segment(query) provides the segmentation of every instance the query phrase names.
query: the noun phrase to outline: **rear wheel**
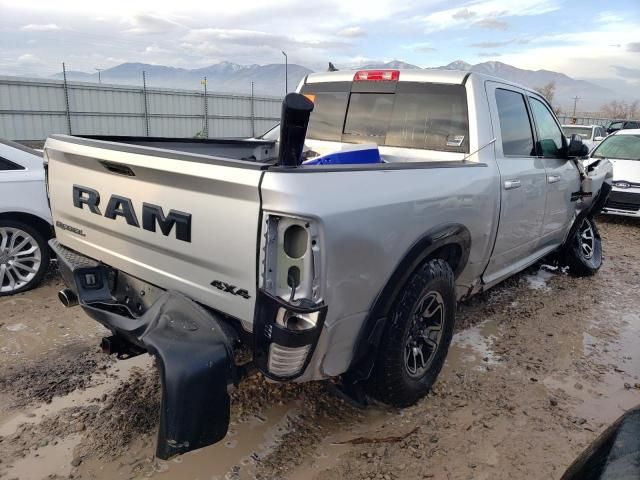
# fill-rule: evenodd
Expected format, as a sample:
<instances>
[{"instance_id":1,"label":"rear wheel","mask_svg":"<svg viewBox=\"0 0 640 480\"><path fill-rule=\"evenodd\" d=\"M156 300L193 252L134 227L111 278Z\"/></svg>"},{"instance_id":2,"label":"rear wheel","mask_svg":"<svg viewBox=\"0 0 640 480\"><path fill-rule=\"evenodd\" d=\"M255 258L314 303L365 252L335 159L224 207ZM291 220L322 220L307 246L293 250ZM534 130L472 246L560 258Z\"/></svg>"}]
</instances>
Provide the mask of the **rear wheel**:
<instances>
[{"instance_id":1,"label":"rear wheel","mask_svg":"<svg viewBox=\"0 0 640 480\"><path fill-rule=\"evenodd\" d=\"M598 271L602 264L602 244L600 234L592 217L586 217L580 220L580 225L561 252L560 260L568 266L571 274L577 276L589 276L594 274Z\"/></svg>"},{"instance_id":2,"label":"rear wheel","mask_svg":"<svg viewBox=\"0 0 640 480\"><path fill-rule=\"evenodd\" d=\"M50 262L50 255L46 239L38 230L31 226L21 222L0 220L0 296L13 295L34 288L42 281Z\"/></svg>"},{"instance_id":3,"label":"rear wheel","mask_svg":"<svg viewBox=\"0 0 640 480\"><path fill-rule=\"evenodd\" d=\"M453 271L444 260L434 259L426 263L415 272L407 283L402 294L390 313L387 327L379 348L379 353L368 386L369 393L374 397L386 403L400 407L411 405L427 394L437 377L443 365L453 334L456 303Z\"/></svg>"}]
</instances>

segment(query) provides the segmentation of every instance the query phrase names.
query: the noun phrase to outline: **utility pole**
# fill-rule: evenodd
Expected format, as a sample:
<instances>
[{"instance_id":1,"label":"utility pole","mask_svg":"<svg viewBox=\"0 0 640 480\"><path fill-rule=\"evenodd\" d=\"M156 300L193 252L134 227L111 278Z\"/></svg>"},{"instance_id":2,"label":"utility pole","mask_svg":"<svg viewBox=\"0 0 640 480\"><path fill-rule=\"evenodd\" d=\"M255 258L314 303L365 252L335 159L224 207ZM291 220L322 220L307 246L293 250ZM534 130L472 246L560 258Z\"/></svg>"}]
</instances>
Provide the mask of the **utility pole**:
<instances>
[{"instance_id":1,"label":"utility pole","mask_svg":"<svg viewBox=\"0 0 640 480\"><path fill-rule=\"evenodd\" d=\"M62 63L63 73L63 80L64 94L66 110L66 114L68 130L69 135L73 134L72 133L71 120L70 111L69 98L68 87L65 62Z\"/></svg>"},{"instance_id":2,"label":"utility pole","mask_svg":"<svg viewBox=\"0 0 640 480\"><path fill-rule=\"evenodd\" d=\"M99 84L101 84L101 71L104 69L100 68L96 68L94 69L98 72L98 76Z\"/></svg>"},{"instance_id":3,"label":"utility pole","mask_svg":"<svg viewBox=\"0 0 640 480\"><path fill-rule=\"evenodd\" d=\"M573 113L573 117L577 116L576 115L577 101L582 98L580 97L576 96L572 99L574 99Z\"/></svg>"},{"instance_id":4,"label":"utility pole","mask_svg":"<svg viewBox=\"0 0 640 480\"><path fill-rule=\"evenodd\" d=\"M287 55L283 50L282 53L284 55L285 59L285 97L288 92L288 57Z\"/></svg>"}]
</instances>

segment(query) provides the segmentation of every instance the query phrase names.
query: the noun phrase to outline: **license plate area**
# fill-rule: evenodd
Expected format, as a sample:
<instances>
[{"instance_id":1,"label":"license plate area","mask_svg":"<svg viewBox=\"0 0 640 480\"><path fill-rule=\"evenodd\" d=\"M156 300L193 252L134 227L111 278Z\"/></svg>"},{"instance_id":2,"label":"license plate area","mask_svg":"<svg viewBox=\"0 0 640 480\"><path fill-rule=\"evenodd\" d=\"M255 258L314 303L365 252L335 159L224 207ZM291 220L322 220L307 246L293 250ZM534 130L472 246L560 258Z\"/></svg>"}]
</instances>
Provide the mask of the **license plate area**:
<instances>
[{"instance_id":1,"label":"license plate area","mask_svg":"<svg viewBox=\"0 0 640 480\"><path fill-rule=\"evenodd\" d=\"M150 307L164 292L162 289L120 271L117 275L112 293L117 303L127 308L132 316L135 318L142 316Z\"/></svg>"}]
</instances>

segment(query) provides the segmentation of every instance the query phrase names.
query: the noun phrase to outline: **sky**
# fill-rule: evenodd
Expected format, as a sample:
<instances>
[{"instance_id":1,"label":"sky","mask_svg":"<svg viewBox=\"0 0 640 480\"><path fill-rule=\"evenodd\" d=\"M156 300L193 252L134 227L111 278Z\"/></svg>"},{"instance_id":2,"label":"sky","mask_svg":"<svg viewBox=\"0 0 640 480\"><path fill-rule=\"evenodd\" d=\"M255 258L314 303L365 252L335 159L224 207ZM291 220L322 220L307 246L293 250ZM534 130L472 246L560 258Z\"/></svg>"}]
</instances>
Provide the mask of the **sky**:
<instances>
[{"instance_id":1,"label":"sky","mask_svg":"<svg viewBox=\"0 0 640 480\"><path fill-rule=\"evenodd\" d=\"M607 86L640 87L640 0L335 0L296 1L288 0L170 0L111 0L104 2L85 0L0 0L0 75L47 76L59 72L64 60L68 69L92 72L97 68L109 68L124 62L138 62L188 68L199 68L223 61L245 64L283 63L283 49L291 62L323 71L330 60L338 67L372 61L399 59L423 67L439 66L460 59L473 64L489 60L498 60L521 68L555 70L577 78L602 80Z\"/></svg>"}]
</instances>

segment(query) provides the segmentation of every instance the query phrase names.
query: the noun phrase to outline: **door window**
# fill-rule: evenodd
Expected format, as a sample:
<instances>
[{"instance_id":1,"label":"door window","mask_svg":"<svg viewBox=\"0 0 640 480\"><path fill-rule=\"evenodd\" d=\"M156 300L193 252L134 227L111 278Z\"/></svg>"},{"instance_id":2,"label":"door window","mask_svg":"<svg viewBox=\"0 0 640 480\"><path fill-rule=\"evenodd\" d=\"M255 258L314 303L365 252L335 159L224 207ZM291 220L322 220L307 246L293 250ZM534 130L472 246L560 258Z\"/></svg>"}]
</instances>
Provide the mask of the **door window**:
<instances>
[{"instance_id":1,"label":"door window","mask_svg":"<svg viewBox=\"0 0 640 480\"><path fill-rule=\"evenodd\" d=\"M535 155L534 145L532 131L529 117L523 95L513 91L502 89L496 89L495 94L498 112L502 141L503 152L505 156L530 156Z\"/></svg>"},{"instance_id":2,"label":"door window","mask_svg":"<svg viewBox=\"0 0 640 480\"><path fill-rule=\"evenodd\" d=\"M6 159L2 157L0 157L0 171L17 170L23 170L25 169L21 166Z\"/></svg>"},{"instance_id":3,"label":"door window","mask_svg":"<svg viewBox=\"0 0 640 480\"><path fill-rule=\"evenodd\" d=\"M540 147L542 156L547 157L557 157L561 155L563 144L562 140L563 134L554 117L547 107L539 100L533 97L529 97L538 135L538 140Z\"/></svg>"}]
</instances>

